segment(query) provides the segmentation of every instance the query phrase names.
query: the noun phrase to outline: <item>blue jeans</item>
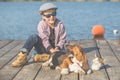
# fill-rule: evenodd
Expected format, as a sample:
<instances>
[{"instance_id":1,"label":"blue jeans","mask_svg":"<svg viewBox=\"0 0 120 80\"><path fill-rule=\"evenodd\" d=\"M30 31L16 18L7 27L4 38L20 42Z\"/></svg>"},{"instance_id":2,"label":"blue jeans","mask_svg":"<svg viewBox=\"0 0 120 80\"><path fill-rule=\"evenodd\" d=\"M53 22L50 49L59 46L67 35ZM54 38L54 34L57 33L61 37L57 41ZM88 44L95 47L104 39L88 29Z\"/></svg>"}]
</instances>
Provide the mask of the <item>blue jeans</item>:
<instances>
[{"instance_id":1,"label":"blue jeans","mask_svg":"<svg viewBox=\"0 0 120 80\"><path fill-rule=\"evenodd\" d=\"M32 35L26 40L26 41L23 47L20 51L26 52L28 55L29 53L34 46L36 52L39 53L48 53L48 52L44 47L42 43L42 41L40 37L36 34Z\"/></svg>"}]
</instances>

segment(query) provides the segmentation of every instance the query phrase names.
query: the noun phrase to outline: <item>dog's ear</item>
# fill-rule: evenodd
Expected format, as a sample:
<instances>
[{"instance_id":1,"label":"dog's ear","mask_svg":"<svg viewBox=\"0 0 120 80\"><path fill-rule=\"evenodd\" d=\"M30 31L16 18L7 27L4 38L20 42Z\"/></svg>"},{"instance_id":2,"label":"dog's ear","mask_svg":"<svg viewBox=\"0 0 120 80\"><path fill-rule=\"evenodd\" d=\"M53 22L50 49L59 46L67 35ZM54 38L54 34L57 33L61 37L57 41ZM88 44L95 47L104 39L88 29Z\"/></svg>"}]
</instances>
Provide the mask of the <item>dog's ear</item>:
<instances>
[{"instance_id":1,"label":"dog's ear","mask_svg":"<svg viewBox=\"0 0 120 80\"><path fill-rule=\"evenodd\" d=\"M79 48L79 49L83 54L83 49L80 45Z\"/></svg>"},{"instance_id":2,"label":"dog's ear","mask_svg":"<svg viewBox=\"0 0 120 80\"><path fill-rule=\"evenodd\" d=\"M71 51L73 47L73 45L66 45L66 49L69 51Z\"/></svg>"},{"instance_id":3,"label":"dog's ear","mask_svg":"<svg viewBox=\"0 0 120 80\"><path fill-rule=\"evenodd\" d=\"M83 53L83 48L79 45L73 45L77 47L78 47L81 53Z\"/></svg>"}]
</instances>

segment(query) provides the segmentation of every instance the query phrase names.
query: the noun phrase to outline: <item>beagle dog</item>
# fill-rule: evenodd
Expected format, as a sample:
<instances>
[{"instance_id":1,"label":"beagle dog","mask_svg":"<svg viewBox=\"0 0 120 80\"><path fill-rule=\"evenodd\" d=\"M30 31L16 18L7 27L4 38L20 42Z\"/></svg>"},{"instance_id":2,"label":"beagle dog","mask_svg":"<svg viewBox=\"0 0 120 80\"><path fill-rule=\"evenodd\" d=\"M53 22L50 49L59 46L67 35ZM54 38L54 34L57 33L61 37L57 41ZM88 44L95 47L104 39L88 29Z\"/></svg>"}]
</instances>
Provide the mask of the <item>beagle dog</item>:
<instances>
[{"instance_id":1,"label":"beagle dog","mask_svg":"<svg viewBox=\"0 0 120 80\"><path fill-rule=\"evenodd\" d=\"M87 57L85 53L83 51L82 47L79 45L68 45L67 44L66 49L71 52L72 55L67 56L64 60L63 62L59 67L61 70L61 74L68 74L70 72L77 72L75 73L81 72L85 74L90 74L91 73L91 69L89 67Z\"/></svg>"}]
</instances>

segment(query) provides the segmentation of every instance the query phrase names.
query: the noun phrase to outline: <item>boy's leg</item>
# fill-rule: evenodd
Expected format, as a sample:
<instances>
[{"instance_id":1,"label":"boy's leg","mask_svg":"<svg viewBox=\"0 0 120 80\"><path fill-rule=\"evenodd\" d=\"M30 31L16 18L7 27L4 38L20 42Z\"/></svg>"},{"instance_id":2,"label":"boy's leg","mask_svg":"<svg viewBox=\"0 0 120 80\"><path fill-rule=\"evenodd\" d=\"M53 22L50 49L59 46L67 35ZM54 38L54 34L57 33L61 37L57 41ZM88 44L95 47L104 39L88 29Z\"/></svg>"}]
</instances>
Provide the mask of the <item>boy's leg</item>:
<instances>
[{"instance_id":1,"label":"boy's leg","mask_svg":"<svg viewBox=\"0 0 120 80\"><path fill-rule=\"evenodd\" d=\"M29 53L33 47L34 47L37 53L45 53L46 51L42 43L42 42L41 38L37 35L33 35L29 37L21 50L22 51L24 52L25 50L28 55Z\"/></svg>"},{"instance_id":2,"label":"boy's leg","mask_svg":"<svg viewBox=\"0 0 120 80\"><path fill-rule=\"evenodd\" d=\"M41 39L38 35L33 35L31 36L30 36L23 47L22 51L23 50L26 49L27 53L29 54L29 53L33 47L34 47L37 53L38 54L33 55L34 59L33 57L34 62L43 61L45 61L49 59L50 55L48 54L46 53L48 53L44 47Z\"/></svg>"},{"instance_id":3,"label":"boy's leg","mask_svg":"<svg viewBox=\"0 0 120 80\"><path fill-rule=\"evenodd\" d=\"M43 50L44 48L42 44L42 42L39 36L37 35L33 35L29 37L23 47L20 51L18 55L18 57L12 64L13 67L18 67L26 64L27 62L27 56L33 47L35 47L35 48L38 53L42 53L40 52L45 50Z\"/></svg>"}]
</instances>

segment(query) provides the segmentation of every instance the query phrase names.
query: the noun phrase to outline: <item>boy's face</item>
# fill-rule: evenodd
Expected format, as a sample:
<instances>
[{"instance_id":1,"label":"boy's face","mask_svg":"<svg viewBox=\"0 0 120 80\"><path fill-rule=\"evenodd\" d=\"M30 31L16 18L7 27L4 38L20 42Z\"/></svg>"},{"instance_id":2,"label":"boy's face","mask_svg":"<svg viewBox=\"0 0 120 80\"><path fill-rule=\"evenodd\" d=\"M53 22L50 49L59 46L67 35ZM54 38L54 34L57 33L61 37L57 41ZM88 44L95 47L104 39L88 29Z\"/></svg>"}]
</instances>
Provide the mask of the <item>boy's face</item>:
<instances>
[{"instance_id":1,"label":"boy's face","mask_svg":"<svg viewBox=\"0 0 120 80\"><path fill-rule=\"evenodd\" d=\"M42 17L44 21L45 20L48 24L54 24L54 23L56 19L56 10L55 9L52 9L48 10L42 13Z\"/></svg>"}]
</instances>

